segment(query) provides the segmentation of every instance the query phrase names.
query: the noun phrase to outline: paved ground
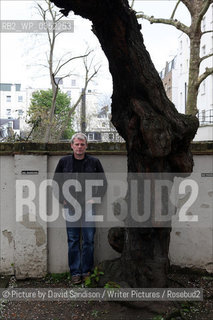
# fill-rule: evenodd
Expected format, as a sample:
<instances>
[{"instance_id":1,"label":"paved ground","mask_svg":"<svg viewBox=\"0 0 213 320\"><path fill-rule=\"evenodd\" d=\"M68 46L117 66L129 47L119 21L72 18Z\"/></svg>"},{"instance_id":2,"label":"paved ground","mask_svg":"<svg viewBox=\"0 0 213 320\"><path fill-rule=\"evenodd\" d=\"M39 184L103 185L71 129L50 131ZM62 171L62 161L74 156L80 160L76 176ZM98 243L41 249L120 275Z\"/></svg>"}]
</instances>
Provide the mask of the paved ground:
<instances>
[{"instance_id":1,"label":"paved ground","mask_svg":"<svg viewBox=\"0 0 213 320\"><path fill-rule=\"evenodd\" d=\"M213 276L187 273L171 272L169 275L171 287L192 287L204 289L204 301L200 302L192 302L192 301L177 303L170 303L168 304L151 302L142 308L129 308L126 304L122 305L114 302L94 301L68 301L28 302L23 300L18 302L12 301L0 301L0 319L5 320L56 320L93 320L97 319L106 320L169 320L213 320ZM8 286L8 280L10 280L9 287L30 288L73 288L69 278L66 275L60 278L49 276L43 279L30 279L22 281L18 281L13 277L9 278L1 278L0 285Z\"/></svg>"}]
</instances>

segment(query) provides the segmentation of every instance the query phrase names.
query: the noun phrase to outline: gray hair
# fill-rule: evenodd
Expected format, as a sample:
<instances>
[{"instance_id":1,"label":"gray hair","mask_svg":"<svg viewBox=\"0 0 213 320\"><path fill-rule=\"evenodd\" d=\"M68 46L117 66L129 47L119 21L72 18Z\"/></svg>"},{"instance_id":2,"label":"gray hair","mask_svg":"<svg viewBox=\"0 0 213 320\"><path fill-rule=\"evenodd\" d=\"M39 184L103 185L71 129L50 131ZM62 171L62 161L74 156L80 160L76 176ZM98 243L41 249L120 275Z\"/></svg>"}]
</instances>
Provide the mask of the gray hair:
<instances>
[{"instance_id":1,"label":"gray hair","mask_svg":"<svg viewBox=\"0 0 213 320\"><path fill-rule=\"evenodd\" d=\"M75 143L74 142L74 139L85 140L87 144L87 136L83 133L77 133L73 135L71 139L71 144Z\"/></svg>"}]
</instances>

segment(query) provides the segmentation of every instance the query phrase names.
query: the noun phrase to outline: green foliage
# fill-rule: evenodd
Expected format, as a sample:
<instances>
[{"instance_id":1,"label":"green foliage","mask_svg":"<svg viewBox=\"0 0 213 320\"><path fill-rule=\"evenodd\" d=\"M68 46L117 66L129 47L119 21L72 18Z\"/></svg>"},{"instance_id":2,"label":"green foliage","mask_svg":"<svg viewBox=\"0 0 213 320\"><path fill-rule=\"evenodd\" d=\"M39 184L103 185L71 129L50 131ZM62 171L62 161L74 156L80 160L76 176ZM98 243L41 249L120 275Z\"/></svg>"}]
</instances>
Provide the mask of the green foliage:
<instances>
[{"instance_id":1,"label":"green foliage","mask_svg":"<svg viewBox=\"0 0 213 320\"><path fill-rule=\"evenodd\" d=\"M56 283L66 280L71 280L71 277L69 272L64 272L66 273L50 273L46 275L45 280L46 282L51 283Z\"/></svg>"},{"instance_id":2,"label":"green foliage","mask_svg":"<svg viewBox=\"0 0 213 320\"><path fill-rule=\"evenodd\" d=\"M33 127L32 136L33 140L41 141L45 134L46 129L49 123L49 116L51 108L53 95L51 88L47 90L41 90L35 91L32 95L31 104L28 113L28 123ZM57 139L60 135L60 133L65 121L67 121L68 114L70 110L70 98L64 93L59 90L56 99L56 105L53 122L51 124L51 128L50 141L57 141ZM70 139L74 132L71 127L73 118L70 118L67 127L62 136L62 139Z\"/></svg>"},{"instance_id":3,"label":"green foliage","mask_svg":"<svg viewBox=\"0 0 213 320\"><path fill-rule=\"evenodd\" d=\"M180 303L179 308L174 308L176 309L171 310L169 314L166 314L165 319L177 320L181 319L190 320L195 318L195 316L197 320L196 314L197 315L201 312L199 302L195 301L184 301ZM153 320L158 320L158 318L154 318ZM164 319L163 317L162 319Z\"/></svg>"},{"instance_id":4,"label":"green foliage","mask_svg":"<svg viewBox=\"0 0 213 320\"><path fill-rule=\"evenodd\" d=\"M103 272L99 270L97 266L96 266L92 274L85 279L85 286L88 287L93 287L91 288L97 287L97 285L100 279L100 276L104 274Z\"/></svg>"},{"instance_id":5,"label":"green foliage","mask_svg":"<svg viewBox=\"0 0 213 320\"><path fill-rule=\"evenodd\" d=\"M93 310L91 314L93 317L97 318L99 315L99 311L97 310Z\"/></svg>"},{"instance_id":6,"label":"green foliage","mask_svg":"<svg viewBox=\"0 0 213 320\"><path fill-rule=\"evenodd\" d=\"M120 288L120 285L117 283L113 281L110 281L106 283L104 287L105 288Z\"/></svg>"}]
</instances>

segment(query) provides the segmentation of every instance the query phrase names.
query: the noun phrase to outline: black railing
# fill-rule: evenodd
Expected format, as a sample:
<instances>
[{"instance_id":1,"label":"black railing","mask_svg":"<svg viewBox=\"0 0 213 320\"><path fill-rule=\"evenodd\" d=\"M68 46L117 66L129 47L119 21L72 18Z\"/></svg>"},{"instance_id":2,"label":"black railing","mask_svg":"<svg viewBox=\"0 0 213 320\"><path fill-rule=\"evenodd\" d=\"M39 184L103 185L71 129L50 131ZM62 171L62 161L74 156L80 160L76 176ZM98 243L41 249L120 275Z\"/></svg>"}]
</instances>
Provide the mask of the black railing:
<instances>
[{"instance_id":1,"label":"black railing","mask_svg":"<svg viewBox=\"0 0 213 320\"><path fill-rule=\"evenodd\" d=\"M198 116L198 120L199 118L200 125L211 124L213 124L213 109L208 109L210 110L203 110L199 111Z\"/></svg>"}]
</instances>

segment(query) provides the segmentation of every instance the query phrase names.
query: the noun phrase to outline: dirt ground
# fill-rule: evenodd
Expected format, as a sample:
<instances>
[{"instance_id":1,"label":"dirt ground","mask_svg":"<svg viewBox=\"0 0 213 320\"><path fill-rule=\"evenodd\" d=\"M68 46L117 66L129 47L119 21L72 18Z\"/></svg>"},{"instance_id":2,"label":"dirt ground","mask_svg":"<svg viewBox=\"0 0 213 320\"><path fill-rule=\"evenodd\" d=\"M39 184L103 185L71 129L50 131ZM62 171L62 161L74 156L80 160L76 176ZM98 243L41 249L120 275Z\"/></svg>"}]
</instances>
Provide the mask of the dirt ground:
<instances>
[{"instance_id":1,"label":"dirt ground","mask_svg":"<svg viewBox=\"0 0 213 320\"><path fill-rule=\"evenodd\" d=\"M177 287L182 288L203 288L204 292L204 300L200 302L187 301L183 302L146 302L141 306L135 305L129 306L125 301L121 304L117 302L97 301L30 301L0 301L0 319L9 320L37 320L93 320L97 319L106 320L171 320L213 320L213 276L208 274L201 274L186 270L174 270L169 273L169 287L173 288ZM68 274L62 275L49 275L43 279L30 279L19 281L12 277L11 278L9 286L19 288L73 288Z\"/></svg>"}]
</instances>

